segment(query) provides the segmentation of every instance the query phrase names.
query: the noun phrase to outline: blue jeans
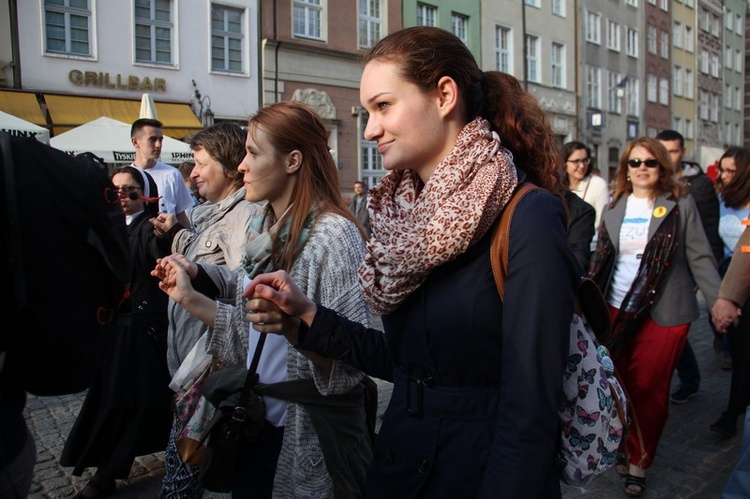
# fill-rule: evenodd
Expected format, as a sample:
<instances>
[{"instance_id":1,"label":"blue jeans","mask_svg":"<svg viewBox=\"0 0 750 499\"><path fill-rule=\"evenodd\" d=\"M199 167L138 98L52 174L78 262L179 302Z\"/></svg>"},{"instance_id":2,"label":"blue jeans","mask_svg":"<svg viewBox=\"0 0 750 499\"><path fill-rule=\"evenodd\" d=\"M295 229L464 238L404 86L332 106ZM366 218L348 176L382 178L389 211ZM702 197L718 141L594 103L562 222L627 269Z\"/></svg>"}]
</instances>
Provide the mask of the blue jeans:
<instances>
[{"instance_id":1,"label":"blue jeans","mask_svg":"<svg viewBox=\"0 0 750 499\"><path fill-rule=\"evenodd\" d=\"M742 453L736 466L730 476L723 495L724 499L744 499L750 497L750 407L745 411L744 433L742 449Z\"/></svg>"},{"instance_id":2,"label":"blue jeans","mask_svg":"<svg viewBox=\"0 0 750 499\"><path fill-rule=\"evenodd\" d=\"M685 344L682 354L678 362L676 367L681 386L686 389L693 391L698 391L701 379L699 367L693 350L688 339Z\"/></svg>"}]
</instances>

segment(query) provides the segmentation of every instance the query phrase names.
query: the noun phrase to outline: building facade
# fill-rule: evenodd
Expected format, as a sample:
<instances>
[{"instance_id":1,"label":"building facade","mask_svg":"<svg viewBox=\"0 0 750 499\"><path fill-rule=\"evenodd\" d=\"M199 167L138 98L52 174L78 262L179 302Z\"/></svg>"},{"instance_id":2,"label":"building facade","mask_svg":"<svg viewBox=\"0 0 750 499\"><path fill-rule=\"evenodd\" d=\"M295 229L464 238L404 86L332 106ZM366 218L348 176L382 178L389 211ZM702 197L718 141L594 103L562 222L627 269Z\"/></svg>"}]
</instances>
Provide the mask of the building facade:
<instances>
[{"instance_id":1,"label":"building facade","mask_svg":"<svg viewBox=\"0 0 750 499\"><path fill-rule=\"evenodd\" d=\"M644 118L645 134L653 138L661 130L671 128L672 124L671 113L672 95L671 88L672 79L671 75L672 33L670 27L671 21L670 2L666 0L646 0L644 7L646 34L646 48L644 56L645 66L645 93Z\"/></svg>"},{"instance_id":2,"label":"building facade","mask_svg":"<svg viewBox=\"0 0 750 499\"><path fill-rule=\"evenodd\" d=\"M694 0L675 0L672 4L672 128L682 134L685 139L686 157L692 159L695 154L696 81L696 53L695 49L697 37L696 30L696 12Z\"/></svg>"},{"instance_id":3,"label":"building facade","mask_svg":"<svg viewBox=\"0 0 750 499\"><path fill-rule=\"evenodd\" d=\"M699 0L697 7L697 103L696 160L704 167L715 163L723 153L722 126L722 96L723 84L722 80L723 30L723 6L721 0Z\"/></svg>"},{"instance_id":4,"label":"building facade","mask_svg":"<svg viewBox=\"0 0 750 499\"><path fill-rule=\"evenodd\" d=\"M120 2L101 0L42 0L34 1L0 0L0 10L3 41L0 58L5 64L1 71L6 88L0 96L0 108L16 115L34 116L30 121L49 127L54 135L102 116L129 122L137 118L142 94L150 93L156 102L157 116L165 125L165 134L181 138L202 128L201 118L243 121L258 108L259 97L257 0L189 2L174 0L128 0Z\"/></svg>"},{"instance_id":5,"label":"building facade","mask_svg":"<svg viewBox=\"0 0 750 499\"><path fill-rule=\"evenodd\" d=\"M723 59L723 115L722 140L724 147L740 145L744 142L743 121L744 98L745 38L745 11L748 3L744 0L724 0Z\"/></svg>"},{"instance_id":6,"label":"building facade","mask_svg":"<svg viewBox=\"0 0 750 499\"><path fill-rule=\"evenodd\" d=\"M620 154L627 142L643 134L643 99L641 90L645 72L644 49L641 45L645 28L644 7L636 0L625 0L621 2L600 2L592 0L581 0L579 4L577 33L579 38L578 89L581 97L578 108L579 138L591 148L594 161L604 179L614 178Z\"/></svg>"}]
</instances>

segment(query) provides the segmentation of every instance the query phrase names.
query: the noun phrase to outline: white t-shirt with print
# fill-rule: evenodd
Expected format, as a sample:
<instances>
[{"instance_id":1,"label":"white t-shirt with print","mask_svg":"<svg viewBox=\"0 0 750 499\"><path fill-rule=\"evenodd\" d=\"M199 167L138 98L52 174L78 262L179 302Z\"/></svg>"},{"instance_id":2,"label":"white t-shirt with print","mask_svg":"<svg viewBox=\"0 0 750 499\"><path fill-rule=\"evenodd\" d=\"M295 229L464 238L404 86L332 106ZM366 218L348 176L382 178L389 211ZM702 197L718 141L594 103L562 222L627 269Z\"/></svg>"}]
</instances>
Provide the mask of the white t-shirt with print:
<instances>
[{"instance_id":1,"label":"white t-shirt with print","mask_svg":"<svg viewBox=\"0 0 750 499\"><path fill-rule=\"evenodd\" d=\"M626 200L626 208L619 235L619 252L616 259L614 272L607 301L611 305L616 308L620 308L623 300L629 290L638 271L645 248L648 242L648 231L654 205L652 200L648 198L638 198L631 194Z\"/></svg>"}]
</instances>

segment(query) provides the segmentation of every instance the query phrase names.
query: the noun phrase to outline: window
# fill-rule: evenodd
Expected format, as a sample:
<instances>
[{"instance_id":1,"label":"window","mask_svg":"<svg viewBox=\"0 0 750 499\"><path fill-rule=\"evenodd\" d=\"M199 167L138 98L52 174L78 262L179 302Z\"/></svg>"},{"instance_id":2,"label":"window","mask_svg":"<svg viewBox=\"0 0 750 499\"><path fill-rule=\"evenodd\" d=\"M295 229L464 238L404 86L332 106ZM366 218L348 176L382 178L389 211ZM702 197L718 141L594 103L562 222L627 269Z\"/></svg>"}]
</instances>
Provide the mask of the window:
<instances>
[{"instance_id":1,"label":"window","mask_svg":"<svg viewBox=\"0 0 750 499\"><path fill-rule=\"evenodd\" d=\"M243 50L244 44L243 23L244 11L240 9L213 4L211 8L211 69L215 71L243 72Z\"/></svg>"},{"instance_id":2,"label":"window","mask_svg":"<svg viewBox=\"0 0 750 499\"><path fill-rule=\"evenodd\" d=\"M462 15L463 14L452 13L451 17L451 21L453 33L455 35L465 43L463 44L468 44L468 39L467 35L468 27L468 16Z\"/></svg>"},{"instance_id":3,"label":"window","mask_svg":"<svg viewBox=\"0 0 750 499\"><path fill-rule=\"evenodd\" d=\"M507 73L512 73L511 56L511 42L512 38L510 29L504 26L496 25L495 28L495 70Z\"/></svg>"},{"instance_id":4,"label":"window","mask_svg":"<svg viewBox=\"0 0 750 499\"><path fill-rule=\"evenodd\" d=\"M531 35L526 35L526 39L527 51L526 55L527 59L527 67L528 73L527 77L529 82L540 83L541 79L540 71L539 42L539 37Z\"/></svg>"},{"instance_id":5,"label":"window","mask_svg":"<svg viewBox=\"0 0 750 499\"><path fill-rule=\"evenodd\" d=\"M742 73L743 69L743 58L744 56L742 51L738 49L735 50L735 55L734 68L736 72L741 73Z\"/></svg>"},{"instance_id":6,"label":"window","mask_svg":"<svg viewBox=\"0 0 750 499\"><path fill-rule=\"evenodd\" d=\"M682 40L682 23L675 21L673 24L673 40L674 46L681 49L683 45Z\"/></svg>"},{"instance_id":7,"label":"window","mask_svg":"<svg viewBox=\"0 0 750 499\"><path fill-rule=\"evenodd\" d=\"M684 0L685 7L686 6L691 8L694 7L694 0Z\"/></svg>"},{"instance_id":8,"label":"window","mask_svg":"<svg viewBox=\"0 0 750 499\"><path fill-rule=\"evenodd\" d=\"M634 58L638 58L638 31L629 27L627 29L627 44L626 51L627 55Z\"/></svg>"},{"instance_id":9,"label":"window","mask_svg":"<svg viewBox=\"0 0 750 499\"><path fill-rule=\"evenodd\" d=\"M565 88L565 76L564 72L565 64L565 46L560 43L552 42L551 59L551 86L558 88Z\"/></svg>"},{"instance_id":10,"label":"window","mask_svg":"<svg viewBox=\"0 0 750 499\"><path fill-rule=\"evenodd\" d=\"M608 71L608 86L607 90L608 98L608 110L610 113L621 114L623 110L622 108L625 91L624 87L626 82L621 84L622 80L622 76L620 73L612 71Z\"/></svg>"},{"instance_id":11,"label":"window","mask_svg":"<svg viewBox=\"0 0 750 499\"><path fill-rule=\"evenodd\" d=\"M359 12L358 16L359 28L359 48L366 49L371 47L381 38L381 0L359 0Z\"/></svg>"},{"instance_id":12,"label":"window","mask_svg":"<svg viewBox=\"0 0 750 499\"><path fill-rule=\"evenodd\" d=\"M690 26L685 26L684 47L687 52L693 53L694 49L693 28Z\"/></svg>"},{"instance_id":13,"label":"window","mask_svg":"<svg viewBox=\"0 0 750 499\"><path fill-rule=\"evenodd\" d=\"M322 0L293 0L293 36L321 40L323 39L323 9Z\"/></svg>"},{"instance_id":14,"label":"window","mask_svg":"<svg viewBox=\"0 0 750 499\"><path fill-rule=\"evenodd\" d=\"M590 108L601 109L601 68L588 65L586 67L586 90L587 106Z\"/></svg>"},{"instance_id":15,"label":"window","mask_svg":"<svg viewBox=\"0 0 750 499\"><path fill-rule=\"evenodd\" d=\"M659 5L660 9L666 12L668 12L669 8L669 4L668 0L660 0L659 3Z\"/></svg>"},{"instance_id":16,"label":"window","mask_svg":"<svg viewBox=\"0 0 750 499\"><path fill-rule=\"evenodd\" d=\"M711 97L711 121L715 123L719 123L719 114L721 105L720 102L720 96L717 94L711 94L710 99Z\"/></svg>"},{"instance_id":17,"label":"window","mask_svg":"<svg viewBox=\"0 0 750 499\"><path fill-rule=\"evenodd\" d=\"M382 156L378 153L376 141L369 141L362 139L360 144L361 158L361 167L362 179L371 187L377 184L380 180L387 172L383 167L382 162ZM364 137L364 133L369 117L367 113L360 114L360 137Z\"/></svg>"},{"instance_id":18,"label":"window","mask_svg":"<svg viewBox=\"0 0 750 499\"><path fill-rule=\"evenodd\" d=\"M694 88L693 71L689 69L685 69L685 90L684 94L685 98L692 99L694 98Z\"/></svg>"},{"instance_id":19,"label":"window","mask_svg":"<svg viewBox=\"0 0 750 499\"><path fill-rule=\"evenodd\" d=\"M171 0L135 0L135 58L137 62L160 64L172 64L172 35L173 27L171 5Z\"/></svg>"},{"instance_id":20,"label":"window","mask_svg":"<svg viewBox=\"0 0 750 499\"><path fill-rule=\"evenodd\" d=\"M675 66L673 70L673 91L676 96L683 96L683 72L681 66Z\"/></svg>"},{"instance_id":21,"label":"window","mask_svg":"<svg viewBox=\"0 0 750 499\"><path fill-rule=\"evenodd\" d=\"M725 17L724 19L725 23L724 25L725 29L730 30L728 31L733 31L734 16L731 10L727 9L725 13Z\"/></svg>"},{"instance_id":22,"label":"window","mask_svg":"<svg viewBox=\"0 0 750 499\"><path fill-rule=\"evenodd\" d=\"M711 30L711 34L716 37L720 36L719 35L720 25L720 21L717 17L713 16L711 16L711 25L710 23Z\"/></svg>"},{"instance_id":23,"label":"window","mask_svg":"<svg viewBox=\"0 0 750 499\"><path fill-rule=\"evenodd\" d=\"M734 127L735 130L736 144L740 144L743 142L742 138L741 125L739 124L735 124Z\"/></svg>"},{"instance_id":24,"label":"window","mask_svg":"<svg viewBox=\"0 0 750 499\"><path fill-rule=\"evenodd\" d=\"M619 24L611 20L608 20L607 25L607 48L616 52L620 52L621 48L621 28Z\"/></svg>"},{"instance_id":25,"label":"window","mask_svg":"<svg viewBox=\"0 0 750 499\"><path fill-rule=\"evenodd\" d=\"M90 45L90 35L91 29L90 25L91 13L88 0L44 0L44 18L46 51L50 53L69 54L73 55L88 56L92 55Z\"/></svg>"},{"instance_id":26,"label":"window","mask_svg":"<svg viewBox=\"0 0 750 499\"><path fill-rule=\"evenodd\" d=\"M597 44L601 44L601 15L597 13L587 11L585 19L586 19L585 30L586 41Z\"/></svg>"},{"instance_id":27,"label":"window","mask_svg":"<svg viewBox=\"0 0 750 499\"><path fill-rule=\"evenodd\" d=\"M647 49L649 53L653 54L657 54L657 30L655 26L649 25L647 28Z\"/></svg>"},{"instance_id":28,"label":"window","mask_svg":"<svg viewBox=\"0 0 750 499\"><path fill-rule=\"evenodd\" d=\"M670 42L669 37L669 33L666 31L660 31L660 54L662 58L667 59L669 58L669 44Z\"/></svg>"},{"instance_id":29,"label":"window","mask_svg":"<svg viewBox=\"0 0 750 499\"><path fill-rule=\"evenodd\" d=\"M724 125L723 131L723 135L724 143L726 144L730 144L732 139L731 138L731 126L729 122L725 122Z\"/></svg>"},{"instance_id":30,"label":"window","mask_svg":"<svg viewBox=\"0 0 750 499\"><path fill-rule=\"evenodd\" d=\"M724 55L725 53L724 62L725 66L727 69L731 69L733 64L734 52L731 46L725 46L725 50Z\"/></svg>"},{"instance_id":31,"label":"window","mask_svg":"<svg viewBox=\"0 0 750 499\"><path fill-rule=\"evenodd\" d=\"M655 103L658 98L658 81L656 75L650 74L647 77L647 101Z\"/></svg>"},{"instance_id":32,"label":"window","mask_svg":"<svg viewBox=\"0 0 750 499\"><path fill-rule=\"evenodd\" d=\"M668 106L669 104L669 78L659 78L659 103Z\"/></svg>"},{"instance_id":33,"label":"window","mask_svg":"<svg viewBox=\"0 0 750 499\"><path fill-rule=\"evenodd\" d=\"M627 111L630 116L640 116L640 111L639 107L640 99L640 89L639 82L637 78L628 77L626 85L627 105Z\"/></svg>"},{"instance_id":34,"label":"window","mask_svg":"<svg viewBox=\"0 0 750 499\"><path fill-rule=\"evenodd\" d=\"M709 55L707 51L705 50L701 50L699 58L699 62L700 70L702 73L707 74L709 73Z\"/></svg>"},{"instance_id":35,"label":"window","mask_svg":"<svg viewBox=\"0 0 750 499\"><path fill-rule=\"evenodd\" d=\"M682 119L679 117L673 117L673 129L678 132L684 135L684 131L682 129Z\"/></svg>"},{"instance_id":36,"label":"window","mask_svg":"<svg viewBox=\"0 0 750 499\"><path fill-rule=\"evenodd\" d=\"M437 26L436 22L437 16L437 7L421 3L417 3L417 25L422 26Z\"/></svg>"},{"instance_id":37,"label":"window","mask_svg":"<svg viewBox=\"0 0 750 499\"><path fill-rule=\"evenodd\" d=\"M710 13L704 10L703 11L699 11L697 20L698 28L704 31L708 31L710 23Z\"/></svg>"},{"instance_id":38,"label":"window","mask_svg":"<svg viewBox=\"0 0 750 499\"><path fill-rule=\"evenodd\" d=\"M724 104L725 108L730 109L732 108L733 104L733 88L730 84L726 84L725 86L724 99Z\"/></svg>"},{"instance_id":39,"label":"window","mask_svg":"<svg viewBox=\"0 0 750 499\"><path fill-rule=\"evenodd\" d=\"M566 14L565 9L565 0L551 0L550 4L551 8L551 13L558 16L565 17Z\"/></svg>"},{"instance_id":40,"label":"window","mask_svg":"<svg viewBox=\"0 0 750 499\"><path fill-rule=\"evenodd\" d=\"M699 97L699 116L701 120L708 120L709 116L709 96L707 92L701 89L698 93Z\"/></svg>"},{"instance_id":41,"label":"window","mask_svg":"<svg viewBox=\"0 0 750 499\"><path fill-rule=\"evenodd\" d=\"M625 2L626 4L637 8L638 6L638 0L625 0Z\"/></svg>"},{"instance_id":42,"label":"window","mask_svg":"<svg viewBox=\"0 0 750 499\"><path fill-rule=\"evenodd\" d=\"M743 96L740 87L735 87L735 98L734 109L737 111L742 111L743 108L742 103L742 98Z\"/></svg>"},{"instance_id":43,"label":"window","mask_svg":"<svg viewBox=\"0 0 750 499\"><path fill-rule=\"evenodd\" d=\"M715 54L711 54L710 57L710 74L714 77L719 77L720 66L720 62L719 55Z\"/></svg>"},{"instance_id":44,"label":"window","mask_svg":"<svg viewBox=\"0 0 750 499\"><path fill-rule=\"evenodd\" d=\"M736 18L735 31L739 37L743 35L743 24L744 22L742 14L736 14Z\"/></svg>"},{"instance_id":45,"label":"window","mask_svg":"<svg viewBox=\"0 0 750 499\"><path fill-rule=\"evenodd\" d=\"M529 6L539 8L540 6L540 1L538 0L524 0L524 3Z\"/></svg>"},{"instance_id":46,"label":"window","mask_svg":"<svg viewBox=\"0 0 750 499\"><path fill-rule=\"evenodd\" d=\"M693 121L689 119L685 119L685 138L693 140L694 136L693 125Z\"/></svg>"}]
</instances>

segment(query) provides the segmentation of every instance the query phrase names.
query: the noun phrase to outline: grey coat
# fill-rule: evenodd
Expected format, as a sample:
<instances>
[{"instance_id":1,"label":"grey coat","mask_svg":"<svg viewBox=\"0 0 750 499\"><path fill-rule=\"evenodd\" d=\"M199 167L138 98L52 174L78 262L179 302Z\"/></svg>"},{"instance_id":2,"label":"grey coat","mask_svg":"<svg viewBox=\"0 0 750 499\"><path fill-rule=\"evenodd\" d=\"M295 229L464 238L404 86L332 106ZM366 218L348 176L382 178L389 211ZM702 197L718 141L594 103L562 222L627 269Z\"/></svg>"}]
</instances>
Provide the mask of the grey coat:
<instances>
[{"instance_id":1,"label":"grey coat","mask_svg":"<svg viewBox=\"0 0 750 499\"><path fill-rule=\"evenodd\" d=\"M709 309L714 305L721 281L714 256L704 230L694 201L691 196L682 197L677 201L670 200L664 195L660 195L655 201L649 225L648 236L650 240L666 217L657 217L652 214L659 207L665 207L667 213L677 204L679 211L678 245L668 275L661 291L650 311L651 316L656 323L663 326L674 326L691 322L700 317L691 273L708 303ZM605 212L602 218L615 249L615 258L619 253L619 235L626 208L627 196L622 196L615 205ZM602 292L607 296L612 277L611 273Z\"/></svg>"},{"instance_id":2,"label":"grey coat","mask_svg":"<svg viewBox=\"0 0 750 499\"><path fill-rule=\"evenodd\" d=\"M180 254L197 263L208 263L228 266L233 270L240 265L246 239L247 228L251 219L259 209L258 205L244 200L245 187L217 203L209 203L195 207L191 212L192 229L182 229L176 235L172 243L172 252ZM207 327L170 299L168 307L169 322L167 359L169 371L173 375Z\"/></svg>"}]
</instances>

